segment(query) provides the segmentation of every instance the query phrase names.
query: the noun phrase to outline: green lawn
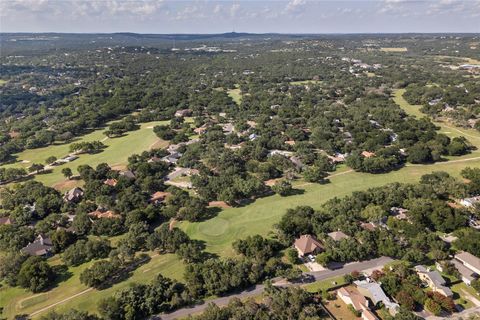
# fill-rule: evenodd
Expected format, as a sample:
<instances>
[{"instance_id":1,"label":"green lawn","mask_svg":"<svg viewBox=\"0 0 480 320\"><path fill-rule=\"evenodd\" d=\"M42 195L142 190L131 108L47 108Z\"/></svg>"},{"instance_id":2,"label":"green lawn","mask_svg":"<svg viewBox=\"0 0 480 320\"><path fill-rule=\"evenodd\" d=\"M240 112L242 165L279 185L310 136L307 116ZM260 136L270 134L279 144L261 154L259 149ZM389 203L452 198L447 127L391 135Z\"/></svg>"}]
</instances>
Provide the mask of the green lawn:
<instances>
[{"instance_id":1,"label":"green lawn","mask_svg":"<svg viewBox=\"0 0 480 320\"><path fill-rule=\"evenodd\" d=\"M77 142L82 141L88 141L101 140L107 147L102 152L95 154L83 154L76 160L70 163L55 167L51 173L36 175L35 179L42 182L47 185L54 185L66 180L61 173L62 168L69 167L75 172L79 165L87 164L93 167L103 162L105 162L112 166L125 165L129 156L135 153L139 153L154 147L165 147L167 143L159 139L152 130L153 126L166 123L168 121L156 121L158 122L143 123L140 129L128 133L124 136L115 138L107 138L103 133L104 129L97 130L80 138ZM12 164L5 165L5 167L27 167L34 163L43 163L47 157L52 156L59 158L66 156L69 152L69 144L61 144L35 149L29 149L17 154L17 162Z\"/></svg>"},{"instance_id":2,"label":"green lawn","mask_svg":"<svg viewBox=\"0 0 480 320\"><path fill-rule=\"evenodd\" d=\"M304 288L306 291L314 293L319 292L325 290L329 290L336 287L346 284L346 282L344 278L344 276L339 276L327 279L326 279L322 281L318 281L304 286Z\"/></svg>"},{"instance_id":3,"label":"green lawn","mask_svg":"<svg viewBox=\"0 0 480 320\"><path fill-rule=\"evenodd\" d=\"M105 290L91 290L55 307L40 313L33 315L37 318L51 310L65 311L73 308L95 312L97 307L98 301L105 297L110 296L116 291L126 287L133 283L149 283L160 273L165 276L179 280L183 279L184 265L174 254L160 255L150 253L152 257L151 261L135 270L130 278ZM10 320L15 314L26 313L31 313L46 307L88 289L85 285L81 284L79 278L80 273L92 263L92 262L68 269L73 274L70 278L51 290L45 293L33 294L24 289L4 287L0 289L0 306L4 306L4 315Z\"/></svg>"},{"instance_id":4,"label":"green lawn","mask_svg":"<svg viewBox=\"0 0 480 320\"><path fill-rule=\"evenodd\" d=\"M231 89L227 91L227 94L232 98L235 103L240 104L241 104L242 97L241 90L238 88L234 89Z\"/></svg>"},{"instance_id":5,"label":"green lawn","mask_svg":"<svg viewBox=\"0 0 480 320\"><path fill-rule=\"evenodd\" d=\"M0 86L2 86L8 82L7 80L1 79L0 80Z\"/></svg>"}]
</instances>

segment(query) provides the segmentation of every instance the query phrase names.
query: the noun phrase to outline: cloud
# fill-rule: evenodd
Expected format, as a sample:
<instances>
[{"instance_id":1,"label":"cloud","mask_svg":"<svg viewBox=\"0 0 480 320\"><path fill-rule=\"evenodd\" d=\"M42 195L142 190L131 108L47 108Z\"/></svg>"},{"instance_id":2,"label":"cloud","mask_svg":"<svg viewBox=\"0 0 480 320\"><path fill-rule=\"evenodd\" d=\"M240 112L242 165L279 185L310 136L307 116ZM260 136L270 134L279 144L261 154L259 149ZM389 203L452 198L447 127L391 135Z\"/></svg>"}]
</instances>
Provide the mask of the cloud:
<instances>
[{"instance_id":1,"label":"cloud","mask_svg":"<svg viewBox=\"0 0 480 320\"><path fill-rule=\"evenodd\" d=\"M137 0L133 1L115 0L69 1L47 0L8 0L6 1L0 1L0 8L4 13L17 14L21 13L26 14L42 15L61 14L65 16L77 17L86 16L130 16L145 17L150 16L158 12L164 5L164 0Z\"/></svg>"},{"instance_id":2,"label":"cloud","mask_svg":"<svg viewBox=\"0 0 480 320\"><path fill-rule=\"evenodd\" d=\"M306 6L307 2L306 0L290 0L285 7L283 11L284 14L299 15L301 15L303 13Z\"/></svg>"}]
</instances>

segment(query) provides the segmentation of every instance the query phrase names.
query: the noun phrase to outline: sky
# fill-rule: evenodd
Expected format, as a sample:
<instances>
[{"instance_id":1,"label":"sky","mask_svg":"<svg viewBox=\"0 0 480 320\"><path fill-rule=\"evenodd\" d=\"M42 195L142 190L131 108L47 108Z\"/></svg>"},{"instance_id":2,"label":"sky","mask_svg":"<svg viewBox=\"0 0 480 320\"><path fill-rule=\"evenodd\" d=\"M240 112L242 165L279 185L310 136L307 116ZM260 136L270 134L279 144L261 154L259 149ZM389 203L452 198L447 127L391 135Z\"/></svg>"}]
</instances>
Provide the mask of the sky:
<instances>
[{"instance_id":1,"label":"sky","mask_svg":"<svg viewBox=\"0 0 480 320\"><path fill-rule=\"evenodd\" d=\"M202 0L27 0L0 0L0 32L61 32L94 33L126 32L163 34L168 33L222 33L226 32L279 33L392 33L415 32L480 32L480 0L316 0L226 0L220 1Z\"/></svg>"}]
</instances>

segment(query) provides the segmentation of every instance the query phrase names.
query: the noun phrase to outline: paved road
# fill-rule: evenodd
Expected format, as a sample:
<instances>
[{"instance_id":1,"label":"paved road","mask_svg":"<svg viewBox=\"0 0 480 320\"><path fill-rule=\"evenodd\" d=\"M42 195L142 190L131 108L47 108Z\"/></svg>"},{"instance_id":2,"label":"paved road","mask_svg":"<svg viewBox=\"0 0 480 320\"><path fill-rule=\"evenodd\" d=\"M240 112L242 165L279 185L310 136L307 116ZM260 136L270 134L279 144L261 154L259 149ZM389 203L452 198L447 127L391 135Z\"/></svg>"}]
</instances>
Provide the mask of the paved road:
<instances>
[{"instance_id":1,"label":"paved road","mask_svg":"<svg viewBox=\"0 0 480 320\"><path fill-rule=\"evenodd\" d=\"M190 315L200 313L205 310L209 303L214 303L219 306L225 306L233 298L239 298L243 299L254 296L260 295L266 286L260 284L241 292L224 297L211 300L189 307L183 308L168 314L162 314L152 317L151 319L171 320L186 317ZM349 263L338 269L332 270L326 270L315 272L308 272L303 274L309 275L314 277L315 281L319 281L338 276L347 274L353 271L365 271L371 269L376 269L381 268L386 264L393 261L390 257L382 257L361 262ZM302 285L302 283L291 283L283 281L278 281L273 284L279 286L283 286Z\"/></svg>"}]
</instances>

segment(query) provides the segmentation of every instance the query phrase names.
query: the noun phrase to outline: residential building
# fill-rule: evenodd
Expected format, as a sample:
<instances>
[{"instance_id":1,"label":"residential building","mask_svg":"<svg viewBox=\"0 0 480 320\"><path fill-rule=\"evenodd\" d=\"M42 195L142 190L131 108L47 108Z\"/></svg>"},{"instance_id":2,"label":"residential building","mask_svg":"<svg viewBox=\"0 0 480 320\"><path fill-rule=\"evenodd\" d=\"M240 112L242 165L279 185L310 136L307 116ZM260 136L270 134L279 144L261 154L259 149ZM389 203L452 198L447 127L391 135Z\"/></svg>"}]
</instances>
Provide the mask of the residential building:
<instances>
[{"instance_id":1,"label":"residential building","mask_svg":"<svg viewBox=\"0 0 480 320\"><path fill-rule=\"evenodd\" d=\"M337 292L338 298L342 300L345 304L350 305L357 311L361 313L362 319L367 320L373 320L378 319L369 308L369 301L362 295L356 289L347 287L341 287Z\"/></svg>"},{"instance_id":2,"label":"residential building","mask_svg":"<svg viewBox=\"0 0 480 320\"><path fill-rule=\"evenodd\" d=\"M359 292L363 295L368 298L372 301L375 306L380 302L382 302L384 306L388 309L391 315L395 315L399 306L397 303L392 302L390 298L386 294L378 283L366 280L359 281L354 281L355 285L356 285Z\"/></svg>"},{"instance_id":3,"label":"residential building","mask_svg":"<svg viewBox=\"0 0 480 320\"><path fill-rule=\"evenodd\" d=\"M475 205L480 203L480 195L475 197L465 198L460 200L460 204L464 206L464 207L471 208L475 206Z\"/></svg>"},{"instance_id":4,"label":"residential building","mask_svg":"<svg viewBox=\"0 0 480 320\"><path fill-rule=\"evenodd\" d=\"M170 192L166 192L158 191L153 194L152 195L149 201L152 203L157 204L162 203L167 197L171 195L171 193Z\"/></svg>"},{"instance_id":5,"label":"residential building","mask_svg":"<svg viewBox=\"0 0 480 320\"><path fill-rule=\"evenodd\" d=\"M472 281L479 277L479 275L474 272L474 271L468 268L463 264L459 261L453 258L452 262L459 273L461 278L461 279L465 284L470 285Z\"/></svg>"},{"instance_id":6,"label":"residential building","mask_svg":"<svg viewBox=\"0 0 480 320\"><path fill-rule=\"evenodd\" d=\"M23 252L29 255L36 256L46 256L50 255L51 251L53 250L53 246L52 242L50 238L42 234L38 235L34 242L30 243L22 249Z\"/></svg>"},{"instance_id":7,"label":"residential building","mask_svg":"<svg viewBox=\"0 0 480 320\"><path fill-rule=\"evenodd\" d=\"M324 250L323 245L313 236L308 234L306 235L302 235L297 239L295 240L294 245L295 249L297 250L300 257L302 257L311 254L316 254L321 252Z\"/></svg>"},{"instance_id":8,"label":"residential building","mask_svg":"<svg viewBox=\"0 0 480 320\"><path fill-rule=\"evenodd\" d=\"M76 187L72 189L65 193L64 198L63 196L64 201L69 202L73 202L75 203L81 201L84 195L84 190L78 187Z\"/></svg>"},{"instance_id":9,"label":"residential building","mask_svg":"<svg viewBox=\"0 0 480 320\"><path fill-rule=\"evenodd\" d=\"M438 292L447 297L452 297L453 293L450 288L445 286L446 282L439 272L435 270L431 270L422 265L414 266L417 274L422 281L427 283L430 288L435 292Z\"/></svg>"},{"instance_id":10,"label":"residential building","mask_svg":"<svg viewBox=\"0 0 480 320\"><path fill-rule=\"evenodd\" d=\"M135 179L136 176L135 175L132 171L128 170L123 170L125 171L120 171L119 175L130 179Z\"/></svg>"},{"instance_id":11,"label":"residential building","mask_svg":"<svg viewBox=\"0 0 480 320\"><path fill-rule=\"evenodd\" d=\"M114 218L118 218L122 217L118 214L117 214L110 210L102 210L98 209L94 211L89 213L88 212L88 216L98 218L98 219L103 218L113 219Z\"/></svg>"},{"instance_id":12,"label":"residential building","mask_svg":"<svg viewBox=\"0 0 480 320\"><path fill-rule=\"evenodd\" d=\"M182 110L177 110L175 113L175 117L186 117L191 115L192 113L193 112L189 109L180 109Z\"/></svg>"},{"instance_id":13,"label":"residential building","mask_svg":"<svg viewBox=\"0 0 480 320\"><path fill-rule=\"evenodd\" d=\"M12 223L11 219L9 218L11 217L0 217L0 225L11 225Z\"/></svg>"},{"instance_id":14,"label":"residential building","mask_svg":"<svg viewBox=\"0 0 480 320\"><path fill-rule=\"evenodd\" d=\"M117 180L112 178L113 179L106 179L104 182L105 185L110 185L108 186L114 187L116 186L118 182Z\"/></svg>"},{"instance_id":15,"label":"residential building","mask_svg":"<svg viewBox=\"0 0 480 320\"><path fill-rule=\"evenodd\" d=\"M328 233L328 236L335 241L339 241L344 239L348 239L350 237L341 231L336 231Z\"/></svg>"},{"instance_id":16,"label":"residential building","mask_svg":"<svg viewBox=\"0 0 480 320\"><path fill-rule=\"evenodd\" d=\"M455 255L455 259L456 259L461 262L464 266L473 271L478 275L480 275L480 259L477 257L473 255L468 252L462 251Z\"/></svg>"}]
</instances>

